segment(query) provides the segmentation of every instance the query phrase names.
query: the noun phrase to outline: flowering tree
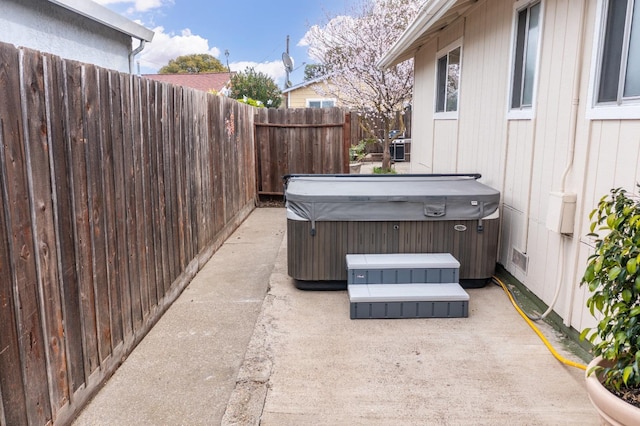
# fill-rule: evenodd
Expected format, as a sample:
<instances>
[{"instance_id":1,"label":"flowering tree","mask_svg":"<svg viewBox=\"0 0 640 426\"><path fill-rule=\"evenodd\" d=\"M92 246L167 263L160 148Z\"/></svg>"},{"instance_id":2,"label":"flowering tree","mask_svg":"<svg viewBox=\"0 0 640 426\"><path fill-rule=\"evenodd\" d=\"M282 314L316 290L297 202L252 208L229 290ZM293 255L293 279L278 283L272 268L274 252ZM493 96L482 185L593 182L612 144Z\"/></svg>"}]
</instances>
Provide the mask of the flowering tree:
<instances>
[{"instance_id":1,"label":"flowering tree","mask_svg":"<svg viewBox=\"0 0 640 426\"><path fill-rule=\"evenodd\" d=\"M397 128L404 132L403 120L397 118L405 105L411 102L413 83L413 60L407 61L388 69L378 69L376 64L400 36L415 17L423 1L419 0L363 0L349 16L338 16L331 19L323 26L316 25L310 28L303 39L302 44L308 45L310 56L322 64L329 76L328 83L316 86L315 90L325 96L329 95L339 99L342 104L363 114L366 128L373 136L375 123L383 123L383 169L390 169L389 131Z\"/></svg>"}]
</instances>

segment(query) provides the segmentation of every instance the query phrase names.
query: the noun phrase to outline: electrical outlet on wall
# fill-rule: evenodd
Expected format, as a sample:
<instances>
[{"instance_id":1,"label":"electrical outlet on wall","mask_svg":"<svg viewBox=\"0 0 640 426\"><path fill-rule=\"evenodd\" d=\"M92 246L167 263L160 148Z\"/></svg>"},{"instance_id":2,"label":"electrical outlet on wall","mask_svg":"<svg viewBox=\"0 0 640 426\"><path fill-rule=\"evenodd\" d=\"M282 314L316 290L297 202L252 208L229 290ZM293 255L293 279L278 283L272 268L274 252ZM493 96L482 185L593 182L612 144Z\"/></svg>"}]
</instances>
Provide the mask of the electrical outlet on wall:
<instances>
[{"instance_id":1,"label":"electrical outlet on wall","mask_svg":"<svg viewBox=\"0 0 640 426\"><path fill-rule=\"evenodd\" d=\"M563 192L550 192L549 197L546 225L547 229L553 232L565 234L569 234L573 233L575 211L576 209L576 194Z\"/></svg>"}]
</instances>

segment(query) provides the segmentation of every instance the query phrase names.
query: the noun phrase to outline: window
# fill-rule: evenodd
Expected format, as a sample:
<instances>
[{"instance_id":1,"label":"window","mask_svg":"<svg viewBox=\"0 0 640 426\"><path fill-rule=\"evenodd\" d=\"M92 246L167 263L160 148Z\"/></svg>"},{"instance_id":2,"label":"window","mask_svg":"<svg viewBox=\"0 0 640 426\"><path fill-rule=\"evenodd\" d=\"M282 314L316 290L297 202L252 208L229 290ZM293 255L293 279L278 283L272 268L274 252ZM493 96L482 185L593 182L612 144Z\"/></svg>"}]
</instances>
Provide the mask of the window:
<instances>
[{"instance_id":1,"label":"window","mask_svg":"<svg viewBox=\"0 0 640 426\"><path fill-rule=\"evenodd\" d=\"M334 107L336 102L335 103L335 99L308 99L307 102L307 107L312 108L325 108Z\"/></svg>"},{"instance_id":2,"label":"window","mask_svg":"<svg viewBox=\"0 0 640 426\"><path fill-rule=\"evenodd\" d=\"M591 73L592 77L589 83L589 93L590 105L586 112L587 119L605 120L610 119L640 119L640 0L598 0L596 23L597 34L594 38L593 50L594 54L591 59Z\"/></svg>"},{"instance_id":3,"label":"window","mask_svg":"<svg viewBox=\"0 0 640 426\"><path fill-rule=\"evenodd\" d=\"M638 102L640 98L640 0L609 0L604 2L603 25L604 34L601 42L599 64L599 79L597 87L597 104L613 104L620 105L627 102Z\"/></svg>"},{"instance_id":4,"label":"window","mask_svg":"<svg viewBox=\"0 0 640 426\"><path fill-rule=\"evenodd\" d=\"M535 78L536 74L538 50L540 34L540 1L519 9L516 13L512 75L512 83L510 101L510 108L513 110L531 109L533 105Z\"/></svg>"},{"instance_id":5,"label":"window","mask_svg":"<svg viewBox=\"0 0 640 426\"><path fill-rule=\"evenodd\" d=\"M451 48L446 48L439 52L436 64L436 104L435 109L436 113L456 113L458 110L459 88L461 69L461 47L459 42Z\"/></svg>"}]
</instances>

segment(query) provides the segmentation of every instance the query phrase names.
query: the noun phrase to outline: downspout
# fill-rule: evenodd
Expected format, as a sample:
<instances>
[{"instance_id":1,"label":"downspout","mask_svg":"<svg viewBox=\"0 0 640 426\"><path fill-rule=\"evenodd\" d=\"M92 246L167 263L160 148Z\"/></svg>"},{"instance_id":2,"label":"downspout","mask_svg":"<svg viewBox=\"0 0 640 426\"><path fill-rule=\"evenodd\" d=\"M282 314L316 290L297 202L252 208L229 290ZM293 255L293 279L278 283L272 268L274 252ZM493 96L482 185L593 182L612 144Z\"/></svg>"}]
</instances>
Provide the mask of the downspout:
<instances>
[{"instance_id":1,"label":"downspout","mask_svg":"<svg viewBox=\"0 0 640 426\"><path fill-rule=\"evenodd\" d=\"M570 122L570 142L569 161L562 177L561 186L561 192L565 191L567 177L570 171L573 167L577 137L577 128L578 112L580 101L581 80L583 69L584 45L584 36L586 24L586 12L588 0L583 0L582 5L580 19L580 26L578 36L578 48L576 70L574 77L572 93L572 100ZM575 287L574 282L577 275L578 261L578 249L579 240L575 247L574 258L574 262L572 274L567 291L566 300L566 316L563 321L566 326L570 327L573 308L573 300L575 293ZM582 220L578 220L574 226L574 230L580 230L582 226ZM561 282L562 274L561 270L559 279ZM563 242L566 237L563 236Z\"/></svg>"},{"instance_id":2,"label":"downspout","mask_svg":"<svg viewBox=\"0 0 640 426\"><path fill-rule=\"evenodd\" d=\"M578 49L576 61L576 71L574 77L572 92L572 98L570 118L570 125L568 162L561 179L560 192L565 192L567 176L573 167L577 134L577 129L578 109L580 101L581 76L582 72L582 63L584 52L584 48L583 44L586 15L586 5L583 3L581 8L580 23L578 38Z\"/></svg>"},{"instance_id":3,"label":"downspout","mask_svg":"<svg viewBox=\"0 0 640 426\"><path fill-rule=\"evenodd\" d=\"M134 50L129 54L129 73L132 74L134 73L134 62L135 56L143 50L145 46L146 42L145 40L141 39L140 40L140 45Z\"/></svg>"}]
</instances>

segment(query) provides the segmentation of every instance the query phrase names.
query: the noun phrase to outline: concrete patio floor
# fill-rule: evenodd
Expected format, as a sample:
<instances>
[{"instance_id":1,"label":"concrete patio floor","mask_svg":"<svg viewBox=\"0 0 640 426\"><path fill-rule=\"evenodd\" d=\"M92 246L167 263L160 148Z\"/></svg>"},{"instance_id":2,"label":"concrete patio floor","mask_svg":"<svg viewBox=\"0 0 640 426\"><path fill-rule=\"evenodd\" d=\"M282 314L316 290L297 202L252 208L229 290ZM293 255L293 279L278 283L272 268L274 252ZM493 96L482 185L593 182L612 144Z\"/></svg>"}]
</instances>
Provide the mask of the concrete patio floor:
<instances>
[{"instance_id":1,"label":"concrete patio floor","mask_svg":"<svg viewBox=\"0 0 640 426\"><path fill-rule=\"evenodd\" d=\"M299 291L287 273L286 218L283 208L260 208L255 210L214 256L75 421L74 425L368 425L598 425L598 418L586 395L582 370L559 363L515 311L503 291L495 285L470 290L469 318L440 319L350 320L347 291ZM539 327L562 355L576 362L584 362L566 348L553 328L543 323Z\"/></svg>"}]
</instances>

